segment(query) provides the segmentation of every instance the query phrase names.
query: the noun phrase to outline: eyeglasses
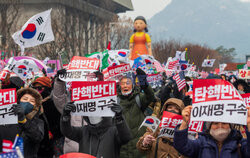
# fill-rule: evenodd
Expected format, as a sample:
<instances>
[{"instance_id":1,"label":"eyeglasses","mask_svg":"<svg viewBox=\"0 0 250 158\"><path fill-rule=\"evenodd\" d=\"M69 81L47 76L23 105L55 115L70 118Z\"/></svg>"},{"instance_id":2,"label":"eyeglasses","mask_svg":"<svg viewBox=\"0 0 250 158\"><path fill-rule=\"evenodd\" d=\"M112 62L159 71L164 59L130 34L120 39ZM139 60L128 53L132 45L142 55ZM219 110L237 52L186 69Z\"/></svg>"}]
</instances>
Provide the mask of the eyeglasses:
<instances>
[{"instance_id":1,"label":"eyeglasses","mask_svg":"<svg viewBox=\"0 0 250 158\"><path fill-rule=\"evenodd\" d=\"M42 86L35 86L37 87L33 86L32 87L32 88L40 91L43 90L44 87Z\"/></svg>"},{"instance_id":2,"label":"eyeglasses","mask_svg":"<svg viewBox=\"0 0 250 158\"><path fill-rule=\"evenodd\" d=\"M124 84L128 85L131 85L133 83L129 82L120 82L120 85L126 85Z\"/></svg>"}]
</instances>

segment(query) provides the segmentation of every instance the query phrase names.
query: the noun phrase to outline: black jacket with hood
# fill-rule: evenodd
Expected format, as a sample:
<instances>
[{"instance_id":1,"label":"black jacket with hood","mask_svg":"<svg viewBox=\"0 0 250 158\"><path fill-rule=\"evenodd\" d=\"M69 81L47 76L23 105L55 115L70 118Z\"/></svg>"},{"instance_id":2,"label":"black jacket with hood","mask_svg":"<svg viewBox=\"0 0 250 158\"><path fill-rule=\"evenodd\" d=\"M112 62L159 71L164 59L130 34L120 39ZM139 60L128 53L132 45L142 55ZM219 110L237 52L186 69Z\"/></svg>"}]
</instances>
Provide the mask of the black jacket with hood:
<instances>
[{"instance_id":1,"label":"black jacket with hood","mask_svg":"<svg viewBox=\"0 0 250 158\"><path fill-rule=\"evenodd\" d=\"M38 118L38 114L39 116L38 112L32 119L27 119L27 122L23 124L5 125L1 125L0 128L0 152L2 152L2 140L5 139L14 142L16 135L16 134L20 134L24 141L24 157L27 158L36 158L39 146L40 143L43 138L44 134L44 122Z\"/></svg>"},{"instance_id":2,"label":"black jacket with hood","mask_svg":"<svg viewBox=\"0 0 250 158\"><path fill-rule=\"evenodd\" d=\"M121 145L125 144L131 139L131 135L128 127L125 121L124 120L119 122L115 123L115 126L112 122L112 118L105 117L104 116L102 121L96 125L89 125L91 124L81 127L72 127L70 123L70 116L62 116L61 119L61 132L67 137L79 143L79 152L89 154L97 157L98 158L119 158L120 149Z\"/></svg>"}]
</instances>

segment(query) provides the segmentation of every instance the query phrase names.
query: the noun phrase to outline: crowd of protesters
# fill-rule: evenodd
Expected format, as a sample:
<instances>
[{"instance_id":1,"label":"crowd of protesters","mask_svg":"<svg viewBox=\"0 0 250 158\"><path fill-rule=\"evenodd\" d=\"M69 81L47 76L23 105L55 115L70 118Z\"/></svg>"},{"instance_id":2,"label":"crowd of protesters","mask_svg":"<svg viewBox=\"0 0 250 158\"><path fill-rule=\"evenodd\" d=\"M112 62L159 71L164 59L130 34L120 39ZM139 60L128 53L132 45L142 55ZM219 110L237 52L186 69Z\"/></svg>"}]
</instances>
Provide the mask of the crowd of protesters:
<instances>
[{"instance_id":1,"label":"crowd of protesters","mask_svg":"<svg viewBox=\"0 0 250 158\"><path fill-rule=\"evenodd\" d=\"M14 141L16 134L19 134L24 140L24 158L50 158L73 152L78 152L92 155L99 158L142 158L146 157L151 158L161 158L165 157L174 158L189 157L193 158L236 157L250 157L250 110L248 113L246 136L245 138L236 130L232 124L220 122L206 122L206 128L192 140L188 139L187 130L189 120L192 107L192 99L185 93L191 88L187 85L179 92L175 81L164 76L161 88L153 89L147 81L147 74L138 67L135 78L127 76L122 77L117 84L117 101L111 109L116 115L112 117L71 116L70 113L76 108L73 102L68 101L69 93L66 89L65 82L58 78L59 75L66 73L65 69L59 70L53 79L45 76L36 78L26 87L20 78L7 76L1 85L2 89L16 88L17 92L17 103L13 107L13 111L18 117L18 124L12 125L0 125L0 150L2 150L2 139ZM145 127L139 128L146 116L151 115L161 118L164 111L182 115L184 121L179 125L175 129L174 139L165 137L158 137L160 129L158 128L155 133L150 129ZM207 78L216 78L230 81L241 94L246 93L250 93L249 83L235 77L223 75L220 76L212 75ZM192 81L191 77L186 77L186 81ZM98 80L102 80L101 76Z\"/></svg>"}]
</instances>

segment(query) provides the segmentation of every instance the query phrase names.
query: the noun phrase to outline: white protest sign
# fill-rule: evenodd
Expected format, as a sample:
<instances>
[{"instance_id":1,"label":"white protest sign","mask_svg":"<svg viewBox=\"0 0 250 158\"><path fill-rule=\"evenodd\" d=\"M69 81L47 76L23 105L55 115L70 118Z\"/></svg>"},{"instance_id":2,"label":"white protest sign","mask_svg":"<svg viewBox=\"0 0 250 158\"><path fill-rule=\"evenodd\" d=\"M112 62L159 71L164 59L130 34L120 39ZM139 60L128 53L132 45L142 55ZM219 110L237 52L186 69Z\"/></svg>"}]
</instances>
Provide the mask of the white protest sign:
<instances>
[{"instance_id":1,"label":"white protest sign","mask_svg":"<svg viewBox=\"0 0 250 158\"><path fill-rule=\"evenodd\" d=\"M161 87L162 81L163 78L161 74L160 73L158 74L150 74L147 76L147 80L149 84L150 84L152 88Z\"/></svg>"},{"instance_id":2,"label":"white protest sign","mask_svg":"<svg viewBox=\"0 0 250 158\"><path fill-rule=\"evenodd\" d=\"M66 74L61 74L59 75L59 79L66 82L79 81L97 81L96 75L95 75L94 71L80 70L80 69L78 70L67 70Z\"/></svg>"},{"instance_id":3,"label":"white protest sign","mask_svg":"<svg viewBox=\"0 0 250 158\"><path fill-rule=\"evenodd\" d=\"M246 105L239 93L232 84L226 81L219 79L200 79L194 80L193 87L193 102L191 116L191 121L202 121L217 122L221 122L239 124L246 125L247 116L247 112Z\"/></svg>"},{"instance_id":4,"label":"white protest sign","mask_svg":"<svg viewBox=\"0 0 250 158\"><path fill-rule=\"evenodd\" d=\"M110 117L114 117L114 112L110 108L114 105L112 104L117 102L116 89L116 82L114 81L99 81L97 82L72 82L72 86L71 87L72 91L71 96L72 101L75 101L76 106L76 110L71 113L74 115L89 116Z\"/></svg>"},{"instance_id":5,"label":"white protest sign","mask_svg":"<svg viewBox=\"0 0 250 158\"><path fill-rule=\"evenodd\" d=\"M0 92L0 125L7 124L17 124L18 121L17 116L14 115L13 109L12 107L15 102L16 104L16 90L14 89L1 89Z\"/></svg>"}]
</instances>

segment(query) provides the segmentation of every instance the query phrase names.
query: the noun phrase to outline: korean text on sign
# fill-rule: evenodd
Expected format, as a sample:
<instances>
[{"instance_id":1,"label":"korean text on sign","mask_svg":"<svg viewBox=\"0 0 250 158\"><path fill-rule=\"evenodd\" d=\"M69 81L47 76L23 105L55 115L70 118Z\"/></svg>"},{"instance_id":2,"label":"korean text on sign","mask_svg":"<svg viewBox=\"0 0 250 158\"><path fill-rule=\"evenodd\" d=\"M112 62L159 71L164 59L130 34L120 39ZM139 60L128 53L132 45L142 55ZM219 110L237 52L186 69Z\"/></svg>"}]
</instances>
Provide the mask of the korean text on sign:
<instances>
[{"instance_id":1,"label":"korean text on sign","mask_svg":"<svg viewBox=\"0 0 250 158\"><path fill-rule=\"evenodd\" d=\"M111 67L106 68L103 72L104 76L104 80L108 80L106 79L113 77L122 73L127 73L125 72L131 71L131 68L129 64L122 64L124 65L119 65Z\"/></svg>"},{"instance_id":2,"label":"korean text on sign","mask_svg":"<svg viewBox=\"0 0 250 158\"><path fill-rule=\"evenodd\" d=\"M193 103L191 115L191 121L208 121L232 123L245 125L246 123L247 114L246 105L238 91L234 87L232 84L227 81L222 80L218 79L208 79L204 80L194 80L193 89L194 93L193 94Z\"/></svg>"},{"instance_id":3,"label":"korean text on sign","mask_svg":"<svg viewBox=\"0 0 250 158\"><path fill-rule=\"evenodd\" d=\"M83 69L94 70L98 70L100 65L100 60L98 59L87 58L85 57L74 56L71 60L68 66L68 70L73 69Z\"/></svg>"},{"instance_id":4,"label":"korean text on sign","mask_svg":"<svg viewBox=\"0 0 250 158\"><path fill-rule=\"evenodd\" d=\"M246 105L250 107L250 93L245 93L247 94L241 94L242 97L246 104Z\"/></svg>"},{"instance_id":5,"label":"korean text on sign","mask_svg":"<svg viewBox=\"0 0 250 158\"><path fill-rule=\"evenodd\" d=\"M117 102L116 89L116 82L114 81L99 81L95 82L73 82L72 85L72 101L75 101L76 109L72 114L84 116L114 116L114 112L109 108L114 105L112 104Z\"/></svg>"},{"instance_id":6,"label":"korean text on sign","mask_svg":"<svg viewBox=\"0 0 250 158\"><path fill-rule=\"evenodd\" d=\"M16 104L16 90L14 89L4 89L0 90L0 124L16 124L17 122L17 116L15 116L13 112L13 108L12 106L15 102Z\"/></svg>"},{"instance_id":7,"label":"korean text on sign","mask_svg":"<svg viewBox=\"0 0 250 158\"><path fill-rule=\"evenodd\" d=\"M181 115L179 115L165 111L164 112L161 122L160 127L161 127L160 136L165 136L171 138L173 138L174 134L174 129L177 125L181 124L183 120ZM192 121L189 123L189 127L188 131L191 132L195 133L196 132L201 132L203 127L203 122L201 121Z\"/></svg>"},{"instance_id":8,"label":"korean text on sign","mask_svg":"<svg viewBox=\"0 0 250 158\"><path fill-rule=\"evenodd\" d=\"M115 96L116 94L116 82L114 81L99 81L97 82L73 82L72 85L72 101L85 100L99 98L111 96Z\"/></svg>"}]
</instances>

